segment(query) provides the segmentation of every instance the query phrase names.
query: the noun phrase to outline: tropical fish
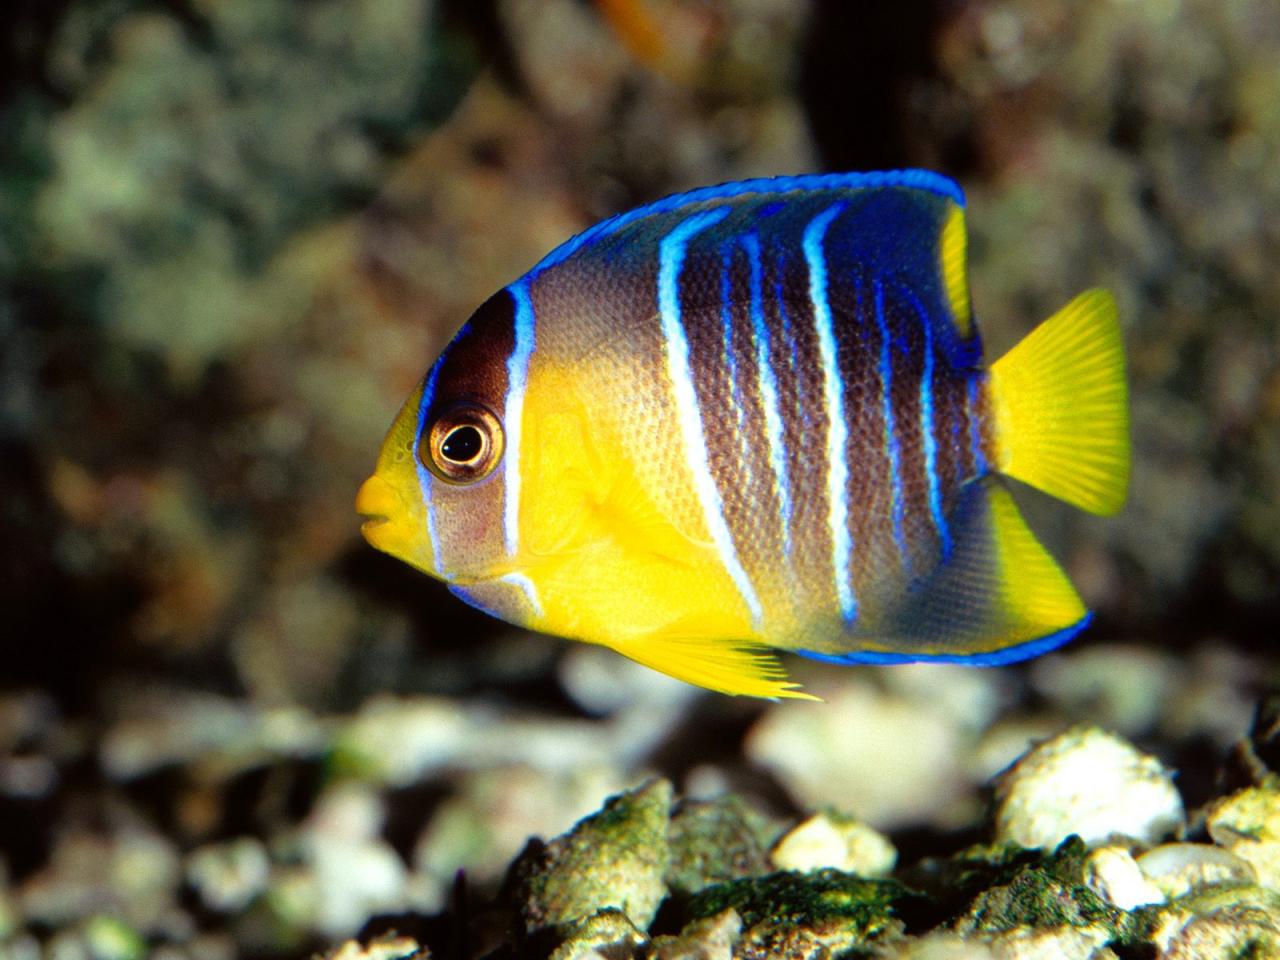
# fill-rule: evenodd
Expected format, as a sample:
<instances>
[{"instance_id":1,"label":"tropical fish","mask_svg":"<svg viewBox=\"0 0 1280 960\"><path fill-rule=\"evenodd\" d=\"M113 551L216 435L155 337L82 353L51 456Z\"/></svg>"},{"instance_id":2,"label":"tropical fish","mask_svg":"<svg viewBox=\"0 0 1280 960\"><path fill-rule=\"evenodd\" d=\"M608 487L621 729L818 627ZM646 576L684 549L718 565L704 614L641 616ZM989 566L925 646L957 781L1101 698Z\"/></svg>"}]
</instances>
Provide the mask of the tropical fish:
<instances>
[{"instance_id":1,"label":"tropical fish","mask_svg":"<svg viewBox=\"0 0 1280 960\"><path fill-rule=\"evenodd\" d=\"M1069 641L1091 617L1068 578L1026 525L1003 479L1010 476L1095 514L1113 514L1123 505L1129 476L1128 402L1121 337L1114 300L1103 289L1083 292L992 365L985 365L967 284L964 195L955 182L929 171L910 170L758 179L693 190L609 218L569 240L479 307L408 397L356 502L369 543L446 582L465 601L513 624L605 646L664 673L713 690L766 697L802 696L769 648L842 664L941 661L993 666L1036 655Z\"/></svg>"}]
</instances>

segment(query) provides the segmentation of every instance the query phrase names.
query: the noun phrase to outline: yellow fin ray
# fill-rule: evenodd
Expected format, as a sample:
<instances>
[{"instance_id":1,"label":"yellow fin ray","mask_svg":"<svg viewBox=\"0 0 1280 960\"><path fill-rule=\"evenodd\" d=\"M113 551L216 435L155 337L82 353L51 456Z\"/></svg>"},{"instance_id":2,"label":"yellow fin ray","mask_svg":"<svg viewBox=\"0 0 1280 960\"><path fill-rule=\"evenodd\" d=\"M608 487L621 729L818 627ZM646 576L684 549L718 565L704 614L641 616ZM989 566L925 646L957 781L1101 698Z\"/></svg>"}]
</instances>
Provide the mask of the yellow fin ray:
<instances>
[{"instance_id":1,"label":"yellow fin ray","mask_svg":"<svg viewBox=\"0 0 1280 960\"><path fill-rule=\"evenodd\" d=\"M1088 612L1064 571L1032 533L1009 491L1002 486L993 483L988 488L988 507L1000 585L998 603L1009 623L1033 625L1032 633L1044 634L1065 628L1081 620Z\"/></svg>"},{"instance_id":2,"label":"yellow fin ray","mask_svg":"<svg viewBox=\"0 0 1280 960\"><path fill-rule=\"evenodd\" d=\"M955 204L949 210L942 229L940 241L940 266L946 295L957 329L962 337L967 338L973 335L971 307L967 276L967 234L963 208Z\"/></svg>"},{"instance_id":3,"label":"yellow fin ray","mask_svg":"<svg viewBox=\"0 0 1280 960\"><path fill-rule=\"evenodd\" d=\"M760 645L700 636L695 624L683 621L656 634L606 643L615 651L645 666L691 684L727 694L769 698L818 699L798 689L798 685L788 679L786 672L773 654Z\"/></svg>"},{"instance_id":4,"label":"yellow fin ray","mask_svg":"<svg viewBox=\"0 0 1280 960\"><path fill-rule=\"evenodd\" d=\"M1106 290L1094 289L1082 293L1028 335L991 367L991 395L996 418L997 470L1094 514L1115 514L1125 502L1130 470L1128 399L1122 339L1114 299Z\"/></svg>"}]
</instances>

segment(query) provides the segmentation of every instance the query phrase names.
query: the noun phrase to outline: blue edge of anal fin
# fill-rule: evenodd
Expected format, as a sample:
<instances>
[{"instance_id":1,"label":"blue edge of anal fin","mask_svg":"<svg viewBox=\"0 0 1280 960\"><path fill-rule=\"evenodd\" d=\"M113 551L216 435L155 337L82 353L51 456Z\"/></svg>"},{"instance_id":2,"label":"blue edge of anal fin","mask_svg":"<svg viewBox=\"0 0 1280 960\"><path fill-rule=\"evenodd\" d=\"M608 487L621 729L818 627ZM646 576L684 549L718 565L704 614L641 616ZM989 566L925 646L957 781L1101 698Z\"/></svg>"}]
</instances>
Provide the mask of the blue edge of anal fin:
<instances>
[{"instance_id":1,"label":"blue edge of anal fin","mask_svg":"<svg viewBox=\"0 0 1280 960\"><path fill-rule=\"evenodd\" d=\"M1040 656L1067 643L1087 627L1094 618L1090 611L1076 623L1048 635L1003 649L975 654L942 654L924 655L879 651L856 651L845 654L829 654L801 649L794 652L809 659L845 665L859 664L874 665L890 665L922 662L963 664L969 666L988 667L1001 666Z\"/></svg>"}]
</instances>

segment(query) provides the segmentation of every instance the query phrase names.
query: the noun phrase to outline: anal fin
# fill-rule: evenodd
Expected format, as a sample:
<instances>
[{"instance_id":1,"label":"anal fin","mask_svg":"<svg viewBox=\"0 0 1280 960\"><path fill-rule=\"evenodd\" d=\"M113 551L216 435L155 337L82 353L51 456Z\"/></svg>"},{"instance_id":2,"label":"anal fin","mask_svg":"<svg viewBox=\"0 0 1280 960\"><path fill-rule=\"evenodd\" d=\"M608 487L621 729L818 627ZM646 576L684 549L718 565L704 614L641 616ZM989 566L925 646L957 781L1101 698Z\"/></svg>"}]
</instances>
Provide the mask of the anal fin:
<instances>
[{"instance_id":1,"label":"anal fin","mask_svg":"<svg viewBox=\"0 0 1280 960\"><path fill-rule=\"evenodd\" d=\"M726 641L699 629L696 623L681 621L663 630L646 636L607 643L615 651L645 666L691 684L726 694L770 698L818 699L798 689L798 685L788 679L786 672L773 654L761 645L748 642Z\"/></svg>"},{"instance_id":2,"label":"anal fin","mask_svg":"<svg viewBox=\"0 0 1280 960\"><path fill-rule=\"evenodd\" d=\"M1087 625L1091 616L1064 571L1034 536L1008 490L995 477L972 483L952 516L955 552L928 577L914 585L903 600L887 613L882 621L850 637L857 648L849 652L807 652L807 656L843 663L954 662L972 665L999 665L1036 656L1068 641Z\"/></svg>"}]
</instances>

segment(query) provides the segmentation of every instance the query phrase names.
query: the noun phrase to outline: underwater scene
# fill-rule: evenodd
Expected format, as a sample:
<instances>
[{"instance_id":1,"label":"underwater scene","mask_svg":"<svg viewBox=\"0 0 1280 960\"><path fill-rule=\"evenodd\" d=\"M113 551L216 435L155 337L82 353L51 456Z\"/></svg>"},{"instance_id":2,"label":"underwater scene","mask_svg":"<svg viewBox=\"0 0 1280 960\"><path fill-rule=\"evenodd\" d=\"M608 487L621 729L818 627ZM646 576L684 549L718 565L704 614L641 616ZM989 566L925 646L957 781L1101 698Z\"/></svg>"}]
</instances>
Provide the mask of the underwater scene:
<instances>
[{"instance_id":1,"label":"underwater scene","mask_svg":"<svg viewBox=\"0 0 1280 960\"><path fill-rule=\"evenodd\" d=\"M0 18L0 960L288 960L292 958L1106 960L1280 957L1280 122L1280 5L1250 0L17 0Z\"/></svg>"}]
</instances>

